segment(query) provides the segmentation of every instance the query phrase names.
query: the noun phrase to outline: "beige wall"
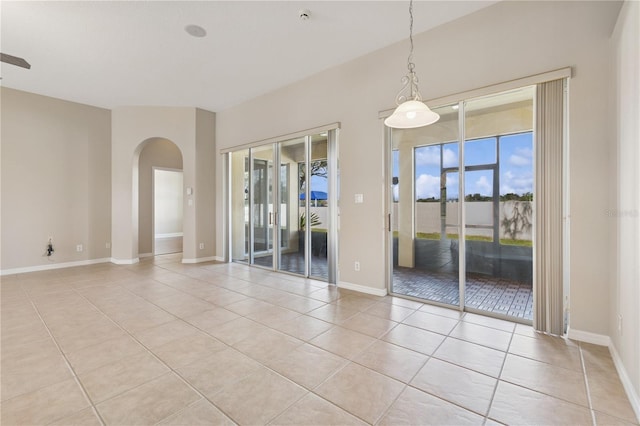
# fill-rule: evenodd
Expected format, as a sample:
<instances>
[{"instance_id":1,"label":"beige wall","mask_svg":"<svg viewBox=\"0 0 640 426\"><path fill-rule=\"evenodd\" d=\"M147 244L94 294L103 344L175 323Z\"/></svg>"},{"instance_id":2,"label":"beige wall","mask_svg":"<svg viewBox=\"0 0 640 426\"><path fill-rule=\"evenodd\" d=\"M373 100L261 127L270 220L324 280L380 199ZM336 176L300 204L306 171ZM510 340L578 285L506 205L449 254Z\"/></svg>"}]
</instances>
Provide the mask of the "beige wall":
<instances>
[{"instance_id":1,"label":"beige wall","mask_svg":"<svg viewBox=\"0 0 640 426\"><path fill-rule=\"evenodd\" d=\"M58 265L64 263L109 258L111 254L106 246L111 240L111 178L110 171L111 113L107 110L14 90L2 87L0 91L2 120L1 135L1 232L1 271L21 268ZM43 256L49 236L53 237L55 252L50 258ZM77 252L75 247L83 244L83 252Z\"/></svg>"},{"instance_id":2,"label":"beige wall","mask_svg":"<svg viewBox=\"0 0 640 426\"><path fill-rule=\"evenodd\" d=\"M216 166L215 135L216 117L215 113L196 108L196 138L195 142L196 156L196 187L198 192L193 191L196 204L196 234L198 238L196 242L198 245L197 258L209 258L215 256L216 224ZM200 243L204 243L204 249L200 249Z\"/></svg>"},{"instance_id":3,"label":"beige wall","mask_svg":"<svg viewBox=\"0 0 640 426\"><path fill-rule=\"evenodd\" d=\"M609 96L610 37L620 6L619 2L503 2L415 37L415 61L424 98L436 98L568 66L574 69L570 92L571 188L572 219L570 264L571 270L571 328L606 335L609 330L608 244L607 221L602 212L606 204L609 185L607 158L612 142L609 133L606 102L593 102ZM376 291L383 290L386 284L385 222L383 126L377 112L391 108L406 66L407 45L405 41L320 73L309 78L218 114L217 142L220 149L302 130L333 122L341 122L339 147L340 167L340 232L339 253L340 281L356 284ZM352 196L357 193L364 194L364 204L354 204ZM352 270L355 259L361 262L361 272ZM218 237L217 252L222 252L225 243ZM223 192L219 191L218 207L223 208Z\"/></svg>"},{"instance_id":4,"label":"beige wall","mask_svg":"<svg viewBox=\"0 0 640 426\"><path fill-rule=\"evenodd\" d=\"M183 248L183 262L194 262L207 257L207 253L211 251L214 236L207 232L207 224L201 223L206 220L215 221L215 214L209 201L211 188L215 188L215 181L210 178L215 170L211 154L215 141L213 137L215 130L215 114L193 108L179 107L119 107L112 111L112 244L113 258L116 263L132 263L138 260L138 168L140 152L149 141L159 137L170 140L178 146L182 154L184 185L193 189L193 195L184 197ZM199 243L207 244L206 238L211 238L208 250L199 248ZM199 235L198 226L203 230ZM209 159L201 159L200 155Z\"/></svg>"},{"instance_id":5,"label":"beige wall","mask_svg":"<svg viewBox=\"0 0 640 426\"><path fill-rule=\"evenodd\" d=\"M182 170L182 156L180 150L174 143L167 139L157 138L153 138L148 142L140 153L138 175L139 182L138 223L139 236L138 241L138 250L139 254L149 254L153 252L153 240L154 236L153 223L153 167L161 167Z\"/></svg>"},{"instance_id":6,"label":"beige wall","mask_svg":"<svg viewBox=\"0 0 640 426\"><path fill-rule=\"evenodd\" d=\"M630 383L635 391L636 414L640 419L640 309L640 260L640 173L638 169L640 162L640 19L640 2L630 1L625 3L619 17L613 39L614 54L613 58L614 104L610 115L616 140L616 149L611 149L611 164L612 176L609 207L607 214L611 238L610 313L609 334L616 350L625 367ZM619 314L622 318L621 329L618 328Z\"/></svg>"},{"instance_id":7,"label":"beige wall","mask_svg":"<svg viewBox=\"0 0 640 426\"><path fill-rule=\"evenodd\" d=\"M148 206L139 211L138 194L138 157L145 145L159 138L171 139L185 154L185 187L194 188L193 196L185 197L184 244L184 260L191 261L213 257L215 244L215 114L194 108L168 108L122 107L112 111L3 88L1 92L2 118L2 271L19 268L50 267L63 263L112 258L117 262L127 263L136 261L140 247L138 241L139 224L142 224L143 253L149 252L144 246L150 239L145 233L152 223ZM43 256L49 236L53 237L55 252L51 258ZM143 196L149 193L143 177ZM76 252L76 246L82 244L83 252Z\"/></svg>"}]
</instances>

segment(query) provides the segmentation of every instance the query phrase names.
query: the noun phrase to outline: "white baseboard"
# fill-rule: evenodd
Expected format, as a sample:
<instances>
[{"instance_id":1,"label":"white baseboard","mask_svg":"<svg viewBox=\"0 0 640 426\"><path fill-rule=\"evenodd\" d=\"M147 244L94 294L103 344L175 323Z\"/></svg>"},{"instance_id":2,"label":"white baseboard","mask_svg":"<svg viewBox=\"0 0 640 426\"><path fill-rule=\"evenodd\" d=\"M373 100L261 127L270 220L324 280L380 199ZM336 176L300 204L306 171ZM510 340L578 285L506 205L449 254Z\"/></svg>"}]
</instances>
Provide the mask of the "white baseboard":
<instances>
[{"instance_id":1,"label":"white baseboard","mask_svg":"<svg viewBox=\"0 0 640 426\"><path fill-rule=\"evenodd\" d=\"M155 239L173 238L182 237L183 237L183 233L182 232L178 232L176 233L171 233L155 234Z\"/></svg>"},{"instance_id":2,"label":"white baseboard","mask_svg":"<svg viewBox=\"0 0 640 426\"><path fill-rule=\"evenodd\" d=\"M221 262L225 262L225 258L222 256L213 256L213 260L216 261Z\"/></svg>"},{"instance_id":3,"label":"white baseboard","mask_svg":"<svg viewBox=\"0 0 640 426\"><path fill-rule=\"evenodd\" d=\"M115 264L118 265L130 265L134 264L139 263L139 258L127 259L121 259L111 258L110 261Z\"/></svg>"},{"instance_id":4,"label":"white baseboard","mask_svg":"<svg viewBox=\"0 0 640 426\"><path fill-rule=\"evenodd\" d=\"M5 270L0 270L0 274L1 276L34 272L49 270L68 268L71 267L84 266L101 263L107 263L113 260L109 258L102 258L100 259L94 259L79 261L59 263L52 262L48 264L27 267L7 269Z\"/></svg>"},{"instance_id":5,"label":"white baseboard","mask_svg":"<svg viewBox=\"0 0 640 426\"><path fill-rule=\"evenodd\" d=\"M189 259L185 258L182 259L182 263L185 264L193 264L206 262L215 261L219 259L215 256L211 256L211 257L198 258L192 259L194 258Z\"/></svg>"},{"instance_id":6,"label":"white baseboard","mask_svg":"<svg viewBox=\"0 0 640 426\"><path fill-rule=\"evenodd\" d=\"M374 288L357 284L341 281L337 285L338 287L363 293L378 296L386 296L387 292L386 288L384 289Z\"/></svg>"},{"instance_id":7,"label":"white baseboard","mask_svg":"<svg viewBox=\"0 0 640 426\"><path fill-rule=\"evenodd\" d=\"M567 336L568 338L584 342L608 347L610 352L619 377L638 420L640 420L640 397L627 373L626 369L610 337L609 336L578 330L569 329Z\"/></svg>"},{"instance_id":8,"label":"white baseboard","mask_svg":"<svg viewBox=\"0 0 640 426\"><path fill-rule=\"evenodd\" d=\"M142 258L153 257L153 253L139 253L138 258Z\"/></svg>"},{"instance_id":9,"label":"white baseboard","mask_svg":"<svg viewBox=\"0 0 640 426\"><path fill-rule=\"evenodd\" d=\"M567 335L568 338L571 339L593 344L597 345L611 347L611 340L609 336L578 330L573 329L569 328Z\"/></svg>"},{"instance_id":10,"label":"white baseboard","mask_svg":"<svg viewBox=\"0 0 640 426\"><path fill-rule=\"evenodd\" d=\"M630 403L636 415L637 420L640 421L640 397L627 373L626 369L614 345L610 343L609 348L615 366L621 381L628 397Z\"/></svg>"}]
</instances>

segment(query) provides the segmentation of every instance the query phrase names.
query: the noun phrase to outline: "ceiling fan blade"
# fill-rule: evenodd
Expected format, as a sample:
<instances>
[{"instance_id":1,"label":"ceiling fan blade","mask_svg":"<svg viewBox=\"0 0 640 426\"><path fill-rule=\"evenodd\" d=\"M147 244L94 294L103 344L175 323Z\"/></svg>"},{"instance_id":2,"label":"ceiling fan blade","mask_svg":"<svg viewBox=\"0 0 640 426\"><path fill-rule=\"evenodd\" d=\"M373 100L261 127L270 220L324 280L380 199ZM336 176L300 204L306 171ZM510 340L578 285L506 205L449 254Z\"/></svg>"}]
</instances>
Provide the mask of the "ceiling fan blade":
<instances>
[{"instance_id":1,"label":"ceiling fan blade","mask_svg":"<svg viewBox=\"0 0 640 426\"><path fill-rule=\"evenodd\" d=\"M0 53L0 61L3 62L10 64L28 69L32 68L31 67L31 66L25 59L2 53Z\"/></svg>"}]
</instances>

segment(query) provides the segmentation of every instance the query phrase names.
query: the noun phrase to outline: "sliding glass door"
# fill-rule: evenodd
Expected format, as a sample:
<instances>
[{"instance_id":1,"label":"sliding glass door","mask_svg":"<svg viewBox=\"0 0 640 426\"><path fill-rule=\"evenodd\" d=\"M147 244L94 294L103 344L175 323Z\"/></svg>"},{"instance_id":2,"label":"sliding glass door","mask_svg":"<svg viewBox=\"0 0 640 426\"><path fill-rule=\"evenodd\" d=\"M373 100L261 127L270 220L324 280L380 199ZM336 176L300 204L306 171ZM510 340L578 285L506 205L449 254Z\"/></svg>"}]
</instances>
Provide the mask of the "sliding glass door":
<instances>
[{"instance_id":1,"label":"sliding glass door","mask_svg":"<svg viewBox=\"0 0 640 426\"><path fill-rule=\"evenodd\" d=\"M251 263L266 267L273 267L273 260L274 200L273 195L274 171L273 147L270 145L251 149L251 202L250 207L252 220L250 237L253 243Z\"/></svg>"},{"instance_id":2,"label":"sliding glass door","mask_svg":"<svg viewBox=\"0 0 640 426\"><path fill-rule=\"evenodd\" d=\"M309 243L309 276L329 280L329 243L331 220L329 211L334 208L330 203L336 204L330 198L332 194L329 188L329 178L333 167L329 165L328 156L328 139L326 133L310 136L310 146L308 166L307 171L308 179L305 179L303 191L301 196L305 210L304 214L308 221L308 229Z\"/></svg>"},{"instance_id":3,"label":"sliding glass door","mask_svg":"<svg viewBox=\"0 0 640 426\"><path fill-rule=\"evenodd\" d=\"M426 127L392 132L393 163L392 168L392 223L393 271L392 292L447 305L459 306L460 301L459 282L459 267L457 258L460 223L458 193L459 180L458 175L458 117L453 105L434 109L442 117L437 123Z\"/></svg>"},{"instance_id":4,"label":"sliding glass door","mask_svg":"<svg viewBox=\"0 0 640 426\"><path fill-rule=\"evenodd\" d=\"M534 181L533 134L534 122L533 109L534 87L521 89L469 100L464 104L465 128L465 207L466 255L465 260L466 306L490 314L528 320L533 318L533 217Z\"/></svg>"},{"instance_id":5,"label":"sliding glass door","mask_svg":"<svg viewBox=\"0 0 640 426\"><path fill-rule=\"evenodd\" d=\"M533 87L520 89L474 99L434 109L442 116L434 125L416 129L391 130L391 176L390 189L392 227L390 234L393 267L390 288L391 292L457 308L531 321L532 317L532 287L533 261L532 250L533 208Z\"/></svg>"},{"instance_id":6,"label":"sliding glass door","mask_svg":"<svg viewBox=\"0 0 640 426\"><path fill-rule=\"evenodd\" d=\"M306 136L279 143L280 162L286 173L281 172L279 197L280 213L280 220L279 224L282 243L279 250L278 269L282 271L307 276L308 272L306 267L305 222L304 211L301 207L301 198L302 194L301 185L306 174Z\"/></svg>"},{"instance_id":7,"label":"sliding glass door","mask_svg":"<svg viewBox=\"0 0 640 426\"><path fill-rule=\"evenodd\" d=\"M230 153L231 159L231 244L232 260L280 271L323 280L334 283L336 279L336 253L337 193L337 182L336 129L273 143Z\"/></svg>"},{"instance_id":8,"label":"sliding glass door","mask_svg":"<svg viewBox=\"0 0 640 426\"><path fill-rule=\"evenodd\" d=\"M230 195L231 227L231 260L235 262L249 262L249 255L251 246L250 231L250 203L249 199L250 187L250 151L247 149L229 153L230 159L230 185L232 190Z\"/></svg>"}]
</instances>

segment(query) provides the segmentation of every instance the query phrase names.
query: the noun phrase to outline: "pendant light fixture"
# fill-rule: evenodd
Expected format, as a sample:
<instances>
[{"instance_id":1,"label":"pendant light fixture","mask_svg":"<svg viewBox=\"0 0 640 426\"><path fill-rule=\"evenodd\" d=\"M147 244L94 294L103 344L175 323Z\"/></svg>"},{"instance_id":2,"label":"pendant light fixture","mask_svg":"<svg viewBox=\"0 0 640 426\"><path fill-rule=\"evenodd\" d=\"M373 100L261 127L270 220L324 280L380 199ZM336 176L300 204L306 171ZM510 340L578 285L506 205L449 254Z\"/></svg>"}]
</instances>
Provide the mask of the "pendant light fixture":
<instances>
[{"instance_id":1,"label":"pendant light fixture","mask_svg":"<svg viewBox=\"0 0 640 426\"><path fill-rule=\"evenodd\" d=\"M424 103L418 89L418 79L414 71L415 65L413 62L413 0L410 0L409 6L410 26L410 51L407 62L408 74L401 79L403 86L396 97L396 102L398 106L393 113L393 114L384 120L385 125L392 128L415 128L429 125L435 123L440 117L438 114L430 110L428 106Z\"/></svg>"}]
</instances>

